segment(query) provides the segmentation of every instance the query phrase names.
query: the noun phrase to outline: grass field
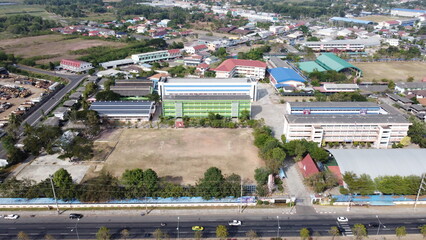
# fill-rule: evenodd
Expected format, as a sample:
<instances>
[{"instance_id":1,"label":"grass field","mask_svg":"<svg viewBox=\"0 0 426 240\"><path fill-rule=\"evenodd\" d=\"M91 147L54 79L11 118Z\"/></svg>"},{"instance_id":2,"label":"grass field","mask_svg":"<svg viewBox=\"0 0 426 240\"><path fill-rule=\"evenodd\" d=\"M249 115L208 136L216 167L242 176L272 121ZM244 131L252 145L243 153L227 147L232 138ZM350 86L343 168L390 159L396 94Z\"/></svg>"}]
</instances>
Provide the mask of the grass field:
<instances>
[{"instance_id":1,"label":"grass field","mask_svg":"<svg viewBox=\"0 0 426 240\"><path fill-rule=\"evenodd\" d=\"M405 19L402 17L393 16L383 15L369 15L371 16L358 17L354 19L356 19L370 21L377 22L388 21L400 19Z\"/></svg>"},{"instance_id":2,"label":"grass field","mask_svg":"<svg viewBox=\"0 0 426 240\"><path fill-rule=\"evenodd\" d=\"M59 61L65 58L70 58L74 59L79 57L82 55L73 55L68 52L98 46L113 46L120 47L125 45L125 43L114 42L99 40L87 40L78 38L72 39L64 39L64 36L60 35L41 35L43 36L28 37L16 39L8 39L0 41L0 49L3 49L7 53L12 53L18 56L27 57L44 56L48 55L47 59L40 60L39 63L47 63L50 61Z\"/></svg>"},{"instance_id":3,"label":"grass field","mask_svg":"<svg viewBox=\"0 0 426 240\"><path fill-rule=\"evenodd\" d=\"M126 169L140 168L145 169L151 168L157 172L159 176L176 183L193 184L202 177L205 171L210 167L214 166L220 168L225 176L234 173L239 174L244 179L254 182L254 170L259 167L263 166L263 161L258 157L257 149L253 144L252 129L122 129L113 131L112 135L105 136L98 142L116 142L115 148L106 161L103 169L115 176L121 176Z\"/></svg>"},{"instance_id":4,"label":"grass field","mask_svg":"<svg viewBox=\"0 0 426 240\"><path fill-rule=\"evenodd\" d=\"M20 14L28 14L36 16L39 16L47 18L51 16L53 14L48 13L44 8L43 6L35 5L26 5L16 1L5 1L8 2L15 2L18 4L10 5L4 5L0 6L0 16L8 16Z\"/></svg>"},{"instance_id":5,"label":"grass field","mask_svg":"<svg viewBox=\"0 0 426 240\"><path fill-rule=\"evenodd\" d=\"M426 77L426 62L377 62L375 63L352 63L358 67L362 70L364 75L363 80L373 81L374 79L379 80L384 78L396 81L406 81L408 77L414 77L414 81L419 81L425 77Z\"/></svg>"}]
</instances>

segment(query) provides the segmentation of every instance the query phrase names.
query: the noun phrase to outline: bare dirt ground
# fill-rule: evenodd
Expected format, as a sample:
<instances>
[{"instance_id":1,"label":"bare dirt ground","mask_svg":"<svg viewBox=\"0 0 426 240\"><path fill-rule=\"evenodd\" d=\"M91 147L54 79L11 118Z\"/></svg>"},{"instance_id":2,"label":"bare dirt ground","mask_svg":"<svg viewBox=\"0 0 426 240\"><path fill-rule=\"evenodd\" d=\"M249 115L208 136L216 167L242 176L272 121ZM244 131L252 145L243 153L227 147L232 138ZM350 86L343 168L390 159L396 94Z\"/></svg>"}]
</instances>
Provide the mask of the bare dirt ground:
<instances>
[{"instance_id":1,"label":"bare dirt ground","mask_svg":"<svg viewBox=\"0 0 426 240\"><path fill-rule=\"evenodd\" d=\"M7 102L12 104L12 107L11 107L3 112L0 113L0 119L8 118L9 114L13 111L17 109L18 106L26 101L40 96L40 93L44 92L46 90L39 88L37 88L31 85L18 84L14 83L14 78L6 78L4 79L0 79L0 85L10 85L22 87L28 89L32 92L32 94L25 98L11 98L7 100L0 100L0 103L4 103Z\"/></svg>"},{"instance_id":2,"label":"bare dirt ground","mask_svg":"<svg viewBox=\"0 0 426 240\"><path fill-rule=\"evenodd\" d=\"M108 156L103 169L115 176L121 176L126 169L140 168L145 169L151 168L157 172L159 176L171 181L182 184L193 184L202 177L205 171L210 167L214 166L220 168L225 175L236 173L243 177L243 179L254 182L254 170L264 165L262 160L257 156L257 149L253 144L252 129L192 129L120 129L102 136L95 144L109 142L113 145L117 143L112 153Z\"/></svg>"},{"instance_id":3,"label":"bare dirt ground","mask_svg":"<svg viewBox=\"0 0 426 240\"><path fill-rule=\"evenodd\" d=\"M58 154L53 155L49 155L41 156L34 160L20 172L18 174L16 177L18 179L30 179L39 182L44 180L61 168L65 169L70 173L72 177L74 182L80 183L90 166L86 163L70 162L67 160L62 160L58 158Z\"/></svg>"},{"instance_id":4,"label":"bare dirt ground","mask_svg":"<svg viewBox=\"0 0 426 240\"><path fill-rule=\"evenodd\" d=\"M396 81L406 81L408 77L414 77L414 81L419 81L425 77L426 77L426 62L376 62L358 63L352 63L363 71L364 76L362 80L366 81L379 80L384 78Z\"/></svg>"},{"instance_id":5,"label":"bare dirt ground","mask_svg":"<svg viewBox=\"0 0 426 240\"><path fill-rule=\"evenodd\" d=\"M43 36L28 37L16 39L8 39L0 41L0 49L3 49L7 53L12 53L18 56L26 57L43 56L51 56L47 59L39 60L40 63L46 63L50 61L60 61L61 59L68 58L74 59L83 55L73 55L68 52L98 46L115 46L120 47L125 45L125 43L113 42L98 40L88 40L76 38L77 39L64 39L64 36L60 35L41 35Z\"/></svg>"}]
</instances>

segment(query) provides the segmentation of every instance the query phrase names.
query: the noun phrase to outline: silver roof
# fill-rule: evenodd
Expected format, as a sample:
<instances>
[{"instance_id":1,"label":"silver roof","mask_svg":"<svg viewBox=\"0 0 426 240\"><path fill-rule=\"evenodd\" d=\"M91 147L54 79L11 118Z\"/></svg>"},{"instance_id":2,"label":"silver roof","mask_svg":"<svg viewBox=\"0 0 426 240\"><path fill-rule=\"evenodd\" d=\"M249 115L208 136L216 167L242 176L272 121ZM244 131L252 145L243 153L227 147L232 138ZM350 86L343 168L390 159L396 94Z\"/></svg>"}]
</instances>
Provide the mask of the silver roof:
<instances>
[{"instance_id":1,"label":"silver roof","mask_svg":"<svg viewBox=\"0 0 426 240\"><path fill-rule=\"evenodd\" d=\"M346 172L353 172L359 175L362 174L368 174L373 179L379 176L394 175L404 176L415 175L419 176L426 172L426 149L330 149L329 151L335 158L343 175Z\"/></svg>"},{"instance_id":2,"label":"silver roof","mask_svg":"<svg viewBox=\"0 0 426 240\"><path fill-rule=\"evenodd\" d=\"M164 83L170 83L174 84L175 83L184 83L197 84L199 83L204 84L208 83L206 84L213 83L211 84L220 83L250 83L256 81L250 78L167 78Z\"/></svg>"},{"instance_id":3,"label":"silver roof","mask_svg":"<svg viewBox=\"0 0 426 240\"><path fill-rule=\"evenodd\" d=\"M348 115L341 114L319 115L320 114L308 115L310 114L304 115L290 115L286 114L285 117L289 123L296 124L387 124L406 123L410 123L404 116L400 115L391 115L385 114L387 115L377 114L358 115L346 114Z\"/></svg>"},{"instance_id":4,"label":"silver roof","mask_svg":"<svg viewBox=\"0 0 426 240\"><path fill-rule=\"evenodd\" d=\"M372 102L289 102L290 106L293 107L311 108L318 107L322 107L326 108L328 107L332 108L341 107L347 108L345 107L378 107L380 106L376 103Z\"/></svg>"}]
</instances>

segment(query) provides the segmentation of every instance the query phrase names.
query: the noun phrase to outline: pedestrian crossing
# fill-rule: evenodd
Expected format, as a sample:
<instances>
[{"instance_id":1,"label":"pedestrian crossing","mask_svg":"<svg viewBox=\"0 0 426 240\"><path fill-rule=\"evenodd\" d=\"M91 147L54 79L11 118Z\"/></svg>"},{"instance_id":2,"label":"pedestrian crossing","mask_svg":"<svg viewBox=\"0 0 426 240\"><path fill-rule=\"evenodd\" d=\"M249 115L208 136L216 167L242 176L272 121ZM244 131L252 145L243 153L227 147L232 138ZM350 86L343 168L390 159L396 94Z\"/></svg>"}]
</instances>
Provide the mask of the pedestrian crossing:
<instances>
[{"instance_id":1,"label":"pedestrian crossing","mask_svg":"<svg viewBox=\"0 0 426 240\"><path fill-rule=\"evenodd\" d=\"M348 222L337 222L337 223L342 234L342 236L354 236L351 228Z\"/></svg>"}]
</instances>

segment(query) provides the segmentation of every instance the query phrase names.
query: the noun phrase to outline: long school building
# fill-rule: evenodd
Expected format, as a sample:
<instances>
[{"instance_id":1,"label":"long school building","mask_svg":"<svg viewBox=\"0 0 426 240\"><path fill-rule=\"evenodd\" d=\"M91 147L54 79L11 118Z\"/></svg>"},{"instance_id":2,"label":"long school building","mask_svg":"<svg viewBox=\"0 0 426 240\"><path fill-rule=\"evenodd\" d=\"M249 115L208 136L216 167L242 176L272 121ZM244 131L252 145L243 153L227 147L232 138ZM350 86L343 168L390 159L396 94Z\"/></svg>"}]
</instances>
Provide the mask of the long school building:
<instances>
[{"instance_id":1,"label":"long school building","mask_svg":"<svg viewBox=\"0 0 426 240\"><path fill-rule=\"evenodd\" d=\"M173 78L163 78L159 81L158 90L163 103L163 115L167 117L206 117L211 112L227 117L239 117L243 110L251 111L251 102L257 100L257 82L251 78L209 79Z\"/></svg>"}]
</instances>

